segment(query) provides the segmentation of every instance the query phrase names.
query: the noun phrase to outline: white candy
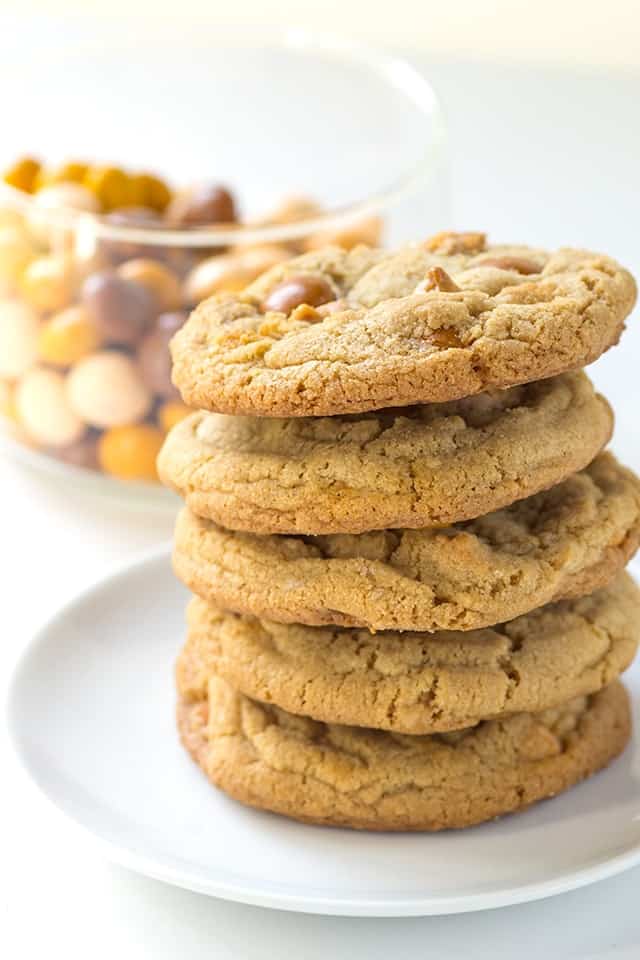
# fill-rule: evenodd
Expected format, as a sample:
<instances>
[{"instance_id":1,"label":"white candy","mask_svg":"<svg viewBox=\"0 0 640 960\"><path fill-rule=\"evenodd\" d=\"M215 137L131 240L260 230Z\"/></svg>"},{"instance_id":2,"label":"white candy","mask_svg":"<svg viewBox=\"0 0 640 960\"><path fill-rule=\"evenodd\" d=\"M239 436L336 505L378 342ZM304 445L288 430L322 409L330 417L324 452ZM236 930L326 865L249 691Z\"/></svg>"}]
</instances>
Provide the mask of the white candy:
<instances>
[{"instance_id":1,"label":"white candy","mask_svg":"<svg viewBox=\"0 0 640 960\"><path fill-rule=\"evenodd\" d=\"M41 368L36 368L27 373L18 385L15 394L15 407L19 421L29 436L38 443L49 446L66 446L78 440L85 430L85 424L71 409L67 400L64 376L56 372Z\"/></svg>"},{"instance_id":2,"label":"white candy","mask_svg":"<svg viewBox=\"0 0 640 960\"><path fill-rule=\"evenodd\" d=\"M72 410L86 422L95 427L106 428L134 423L144 418L152 403L152 397L142 381L135 364L124 354L102 350L83 359L71 370L67 380L67 394Z\"/></svg>"},{"instance_id":3,"label":"white candy","mask_svg":"<svg viewBox=\"0 0 640 960\"><path fill-rule=\"evenodd\" d=\"M69 251L76 242L75 229L71 229L71 224L65 226L60 218L60 212L66 210L92 214L100 212L100 205L95 195L84 186L74 183L59 183L44 188L34 194L27 218L30 231L40 242L57 251Z\"/></svg>"},{"instance_id":4,"label":"white candy","mask_svg":"<svg viewBox=\"0 0 640 960\"><path fill-rule=\"evenodd\" d=\"M10 380L19 378L36 363L39 322L37 314L27 305L15 300L0 300L0 376Z\"/></svg>"},{"instance_id":5,"label":"white candy","mask_svg":"<svg viewBox=\"0 0 640 960\"><path fill-rule=\"evenodd\" d=\"M87 188L79 184L67 182L52 185L43 188L33 195L34 205L41 210L58 210L66 208L82 211L97 213L101 208L95 195Z\"/></svg>"}]
</instances>

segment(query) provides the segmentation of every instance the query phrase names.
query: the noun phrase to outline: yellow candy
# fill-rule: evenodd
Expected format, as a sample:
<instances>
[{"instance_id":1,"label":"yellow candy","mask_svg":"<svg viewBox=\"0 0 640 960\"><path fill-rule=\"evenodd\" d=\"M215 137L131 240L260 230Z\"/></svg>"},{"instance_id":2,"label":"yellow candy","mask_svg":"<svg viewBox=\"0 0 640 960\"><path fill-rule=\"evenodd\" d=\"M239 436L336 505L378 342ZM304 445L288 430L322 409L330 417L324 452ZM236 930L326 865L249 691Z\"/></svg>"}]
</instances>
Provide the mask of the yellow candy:
<instances>
[{"instance_id":1,"label":"yellow candy","mask_svg":"<svg viewBox=\"0 0 640 960\"><path fill-rule=\"evenodd\" d=\"M115 167L89 167L82 183L95 194L103 210L107 212L116 208L129 206L131 202L131 187L129 178L123 170Z\"/></svg>"},{"instance_id":2,"label":"yellow candy","mask_svg":"<svg viewBox=\"0 0 640 960\"><path fill-rule=\"evenodd\" d=\"M24 228L25 220L23 214L17 209L11 206L0 206L0 228L12 227L13 228Z\"/></svg>"},{"instance_id":3,"label":"yellow candy","mask_svg":"<svg viewBox=\"0 0 640 960\"><path fill-rule=\"evenodd\" d=\"M33 189L36 191L49 186L62 183L74 183L81 184L88 171L88 164L81 162L68 162L57 168L49 169L43 168L39 170L34 182Z\"/></svg>"},{"instance_id":4,"label":"yellow candy","mask_svg":"<svg viewBox=\"0 0 640 960\"><path fill-rule=\"evenodd\" d=\"M162 430L167 433L178 423L191 413L193 412L189 407L178 401L168 401L161 406L158 411L158 421Z\"/></svg>"},{"instance_id":5,"label":"yellow candy","mask_svg":"<svg viewBox=\"0 0 640 960\"><path fill-rule=\"evenodd\" d=\"M40 328L38 339L38 351L40 359L45 363L65 367L70 366L97 349L101 341L98 331L85 308L78 305L70 307L55 315Z\"/></svg>"},{"instance_id":6,"label":"yellow candy","mask_svg":"<svg viewBox=\"0 0 640 960\"><path fill-rule=\"evenodd\" d=\"M0 377L10 380L17 379L27 372L37 362L37 343L39 327L39 319L37 314L23 302L14 299L0 300Z\"/></svg>"},{"instance_id":7,"label":"yellow candy","mask_svg":"<svg viewBox=\"0 0 640 960\"><path fill-rule=\"evenodd\" d=\"M8 381L4 380L0 380L0 416L15 422L17 419L17 413L15 403L15 394L14 385Z\"/></svg>"},{"instance_id":8,"label":"yellow candy","mask_svg":"<svg viewBox=\"0 0 640 960\"><path fill-rule=\"evenodd\" d=\"M54 172L54 179L50 182L67 182L82 183L88 171L88 164L83 162L69 162L62 165L58 170Z\"/></svg>"},{"instance_id":9,"label":"yellow candy","mask_svg":"<svg viewBox=\"0 0 640 960\"><path fill-rule=\"evenodd\" d=\"M40 163L36 159L29 157L25 157L20 159L9 168L5 173L3 177L6 183L18 189L28 193L32 192L36 178L40 171Z\"/></svg>"},{"instance_id":10,"label":"yellow candy","mask_svg":"<svg viewBox=\"0 0 640 960\"><path fill-rule=\"evenodd\" d=\"M36 174L32 183L31 192L36 193L41 189L49 185L50 181L49 177L50 175L46 168L41 167Z\"/></svg>"},{"instance_id":11,"label":"yellow candy","mask_svg":"<svg viewBox=\"0 0 640 960\"><path fill-rule=\"evenodd\" d=\"M20 290L25 300L37 310L45 312L57 312L69 304L75 291L76 279L74 263L70 258L63 256L45 256L32 261L25 269L20 280Z\"/></svg>"},{"instance_id":12,"label":"yellow candy","mask_svg":"<svg viewBox=\"0 0 640 960\"><path fill-rule=\"evenodd\" d=\"M164 212L171 199L171 193L165 182L155 175L143 173L130 176L131 197L129 202L133 205L151 208L159 212Z\"/></svg>"},{"instance_id":13,"label":"yellow candy","mask_svg":"<svg viewBox=\"0 0 640 960\"><path fill-rule=\"evenodd\" d=\"M19 278L35 254L34 246L26 233L20 226L14 225L0 226L0 295L15 293Z\"/></svg>"},{"instance_id":14,"label":"yellow candy","mask_svg":"<svg viewBox=\"0 0 640 960\"><path fill-rule=\"evenodd\" d=\"M101 468L107 473L124 480L144 480L153 482L157 481L156 459L163 442L163 435L160 430L148 424L137 424L126 426L116 427L106 431L100 438L98 444L98 458Z\"/></svg>"}]
</instances>

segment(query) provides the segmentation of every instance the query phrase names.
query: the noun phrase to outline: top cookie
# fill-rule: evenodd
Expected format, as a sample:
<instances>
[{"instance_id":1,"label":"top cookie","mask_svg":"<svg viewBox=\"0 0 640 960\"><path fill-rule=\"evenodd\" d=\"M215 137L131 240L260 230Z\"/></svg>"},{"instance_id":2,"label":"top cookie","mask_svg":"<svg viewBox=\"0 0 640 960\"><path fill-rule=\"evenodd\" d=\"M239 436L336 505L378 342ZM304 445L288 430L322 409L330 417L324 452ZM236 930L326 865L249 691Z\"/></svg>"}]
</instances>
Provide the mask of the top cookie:
<instances>
[{"instance_id":1,"label":"top cookie","mask_svg":"<svg viewBox=\"0 0 640 960\"><path fill-rule=\"evenodd\" d=\"M441 402L543 378L588 364L618 340L637 291L632 276L608 256L568 248L552 253L521 246L486 246L483 234L441 234L428 241L390 253L363 247L348 251L329 247L277 265L238 295L217 295L203 302L172 340L173 378L188 405L219 412L274 416L310 416L342 414L424 402Z\"/></svg>"}]
</instances>

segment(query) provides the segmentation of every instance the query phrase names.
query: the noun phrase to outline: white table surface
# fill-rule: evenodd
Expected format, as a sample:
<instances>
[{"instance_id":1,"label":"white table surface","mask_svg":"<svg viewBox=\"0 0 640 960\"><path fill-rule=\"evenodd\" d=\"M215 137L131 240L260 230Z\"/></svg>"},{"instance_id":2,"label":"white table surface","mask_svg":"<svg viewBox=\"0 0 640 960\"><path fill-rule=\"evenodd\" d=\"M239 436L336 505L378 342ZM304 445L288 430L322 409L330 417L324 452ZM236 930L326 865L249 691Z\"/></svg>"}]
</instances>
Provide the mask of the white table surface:
<instances>
[{"instance_id":1,"label":"white table surface","mask_svg":"<svg viewBox=\"0 0 640 960\"><path fill-rule=\"evenodd\" d=\"M3 728L0 732L1 801L0 942L12 960L63 953L68 960L114 957L197 958L334 957L433 956L439 958L537 957L621 960L640 956L640 912L637 908L640 870L551 901L461 917L371 921L313 917L273 912L215 901L136 876L110 864L31 787L13 759ZM452 136L456 227L489 230L494 238L553 245L561 242L609 251L640 273L640 191L636 188L640 166L640 75L571 75L546 69L433 64L427 67L449 112ZM171 536L171 518L138 514L51 483L15 465L0 460L0 495L3 537L0 672L3 678L33 630L73 593L129 557ZM617 409L616 451L638 470L640 466L639 396L640 323L635 322L619 346L591 369L597 382Z\"/></svg>"}]
</instances>

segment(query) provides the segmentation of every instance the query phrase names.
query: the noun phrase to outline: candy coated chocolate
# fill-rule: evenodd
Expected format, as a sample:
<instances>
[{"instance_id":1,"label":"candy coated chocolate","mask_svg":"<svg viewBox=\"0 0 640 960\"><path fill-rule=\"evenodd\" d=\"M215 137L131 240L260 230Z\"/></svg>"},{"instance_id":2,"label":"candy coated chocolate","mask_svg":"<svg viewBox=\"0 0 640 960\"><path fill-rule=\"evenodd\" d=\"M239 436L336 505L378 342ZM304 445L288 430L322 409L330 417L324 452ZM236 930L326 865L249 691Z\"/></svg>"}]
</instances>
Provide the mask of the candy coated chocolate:
<instances>
[{"instance_id":1,"label":"candy coated chocolate","mask_svg":"<svg viewBox=\"0 0 640 960\"><path fill-rule=\"evenodd\" d=\"M154 296L145 287L110 270L105 270L90 275L83 284L82 293L82 300L100 333L105 343L135 345L139 341L152 322L155 308Z\"/></svg>"},{"instance_id":2,"label":"candy coated chocolate","mask_svg":"<svg viewBox=\"0 0 640 960\"><path fill-rule=\"evenodd\" d=\"M229 190L219 184L208 183L197 185L177 195L169 206L167 213L167 219L174 224L184 226L202 226L235 222L236 218L235 206L233 197Z\"/></svg>"},{"instance_id":3,"label":"candy coated chocolate","mask_svg":"<svg viewBox=\"0 0 640 960\"><path fill-rule=\"evenodd\" d=\"M162 313L158 318L151 332L144 337L139 346L137 353L138 365L143 382L152 393L165 400L177 399L179 395L171 380L171 361L169 349L169 341L174 334L184 323L186 319L185 313Z\"/></svg>"}]
</instances>

